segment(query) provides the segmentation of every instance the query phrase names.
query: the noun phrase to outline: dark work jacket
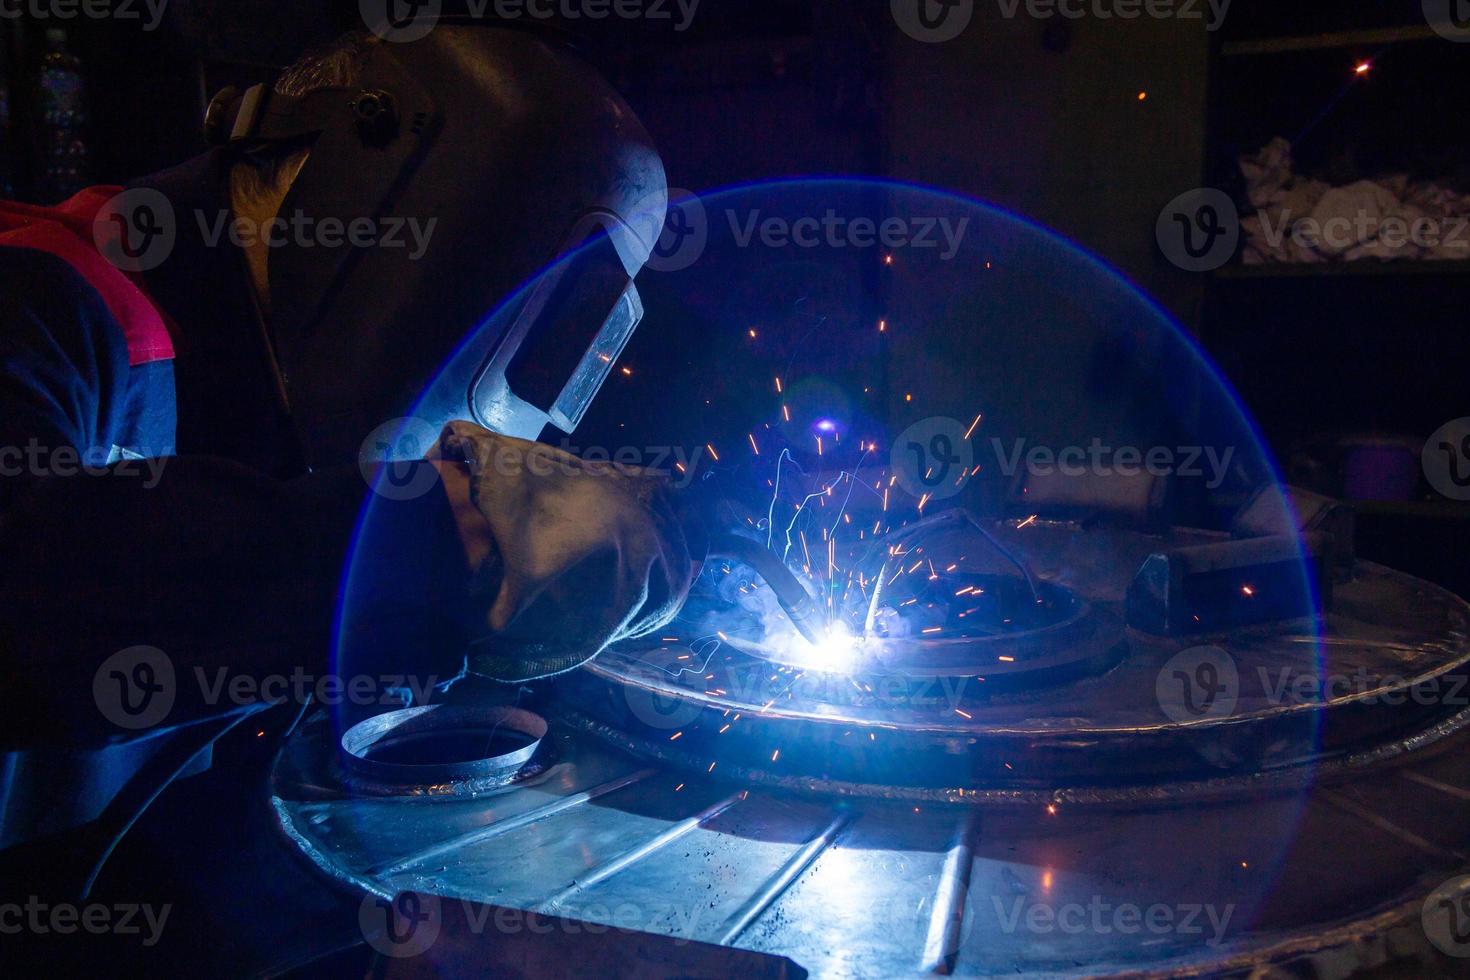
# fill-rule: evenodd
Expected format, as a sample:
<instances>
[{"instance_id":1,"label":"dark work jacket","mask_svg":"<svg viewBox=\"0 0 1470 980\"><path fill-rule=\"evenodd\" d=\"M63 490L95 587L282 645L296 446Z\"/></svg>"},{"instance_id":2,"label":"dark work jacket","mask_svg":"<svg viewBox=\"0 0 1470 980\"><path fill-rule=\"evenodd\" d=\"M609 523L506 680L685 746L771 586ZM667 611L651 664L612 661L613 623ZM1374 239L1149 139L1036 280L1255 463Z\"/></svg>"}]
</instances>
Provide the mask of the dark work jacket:
<instances>
[{"instance_id":1,"label":"dark work jacket","mask_svg":"<svg viewBox=\"0 0 1470 980\"><path fill-rule=\"evenodd\" d=\"M0 247L0 609L0 660L8 699L0 718L0 749L57 744L94 745L138 737L108 721L97 703L108 657L141 644L163 650L174 669L175 703L161 726L182 725L241 707L218 694L219 677L247 676L253 684L298 671L319 678L329 669L339 580L368 485L356 468L306 474L295 464L289 422L272 367L267 329L256 311L243 256L225 237L212 246L203 232L227 212L226 169L216 153L141 182L164 193L174 206L177 241L167 259L139 281L168 323L176 358L134 364L122 326L92 283L59 257L29 248ZM408 633L416 616L432 627L434 602L464 571L443 493L393 505L413 547L389 557L398 583L384 613ZM91 466L65 466L71 451Z\"/></svg>"}]
</instances>

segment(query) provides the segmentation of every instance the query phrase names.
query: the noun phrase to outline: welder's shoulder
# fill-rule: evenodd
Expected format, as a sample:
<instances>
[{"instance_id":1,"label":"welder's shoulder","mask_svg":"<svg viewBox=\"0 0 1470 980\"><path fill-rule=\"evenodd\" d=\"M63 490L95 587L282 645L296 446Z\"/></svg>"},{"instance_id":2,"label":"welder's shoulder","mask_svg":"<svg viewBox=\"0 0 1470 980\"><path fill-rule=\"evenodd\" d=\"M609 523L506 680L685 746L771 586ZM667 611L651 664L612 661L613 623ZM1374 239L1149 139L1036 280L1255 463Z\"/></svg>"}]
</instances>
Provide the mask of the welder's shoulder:
<instances>
[{"instance_id":1,"label":"welder's shoulder","mask_svg":"<svg viewBox=\"0 0 1470 980\"><path fill-rule=\"evenodd\" d=\"M20 247L0 247L0 342L0 367L11 384L34 372L56 379L75 371L96 381L122 380L126 375L129 358L126 334L97 290L65 260L46 252Z\"/></svg>"},{"instance_id":2,"label":"welder's shoulder","mask_svg":"<svg viewBox=\"0 0 1470 980\"><path fill-rule=\"evenodd\" d=\"M104 436L129 383L129 352L125 333L96 289L65 260L38 250L0 246L0 396L0 448L25 444L33 438L49 445L91 446Z\"/></svg>"},{"instance_id":3,"label":"welder's shoulder","mask_svg":"<svg viewBox=\"0 0 1470 980\"><path fill-rule=\"evenodd\" d=\"M68 321L85 321L111 327L119 342L125 342L120 326L115 321L98 291L66 261L50 253L30 248L5 246L0 248L0 291L6 299L0 306L0 321L35 319L60 326Z\"/></svg>"}]
</instances>

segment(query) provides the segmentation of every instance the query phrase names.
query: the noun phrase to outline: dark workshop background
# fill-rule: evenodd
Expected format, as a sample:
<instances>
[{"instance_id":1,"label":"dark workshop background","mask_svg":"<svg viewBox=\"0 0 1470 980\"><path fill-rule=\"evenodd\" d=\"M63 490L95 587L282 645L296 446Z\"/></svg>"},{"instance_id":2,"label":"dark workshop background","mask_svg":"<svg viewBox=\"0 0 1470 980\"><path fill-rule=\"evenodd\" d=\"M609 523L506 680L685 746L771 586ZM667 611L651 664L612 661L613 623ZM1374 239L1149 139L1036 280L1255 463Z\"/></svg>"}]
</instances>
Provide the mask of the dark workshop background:
<instances>
[{"instance_id":1,"label":"dark workshop background","mask_svg":"<svg viewBox=\"0 0 1470 980\"><path fill-rule=\"evenodd\" d=\"M995 3L979 3L974 24L956 42L919 44L896 29L887 0L704 0L690 30L677 34L662 24L603 22L583 42L641 114L665 156L671 183L694 191L765 178L817 174L867 174L936 185L997 203L1054 228L1104 257L1171 310L1210 352L1255 415L1288 477L1338 495L1354 452L1413 453L1440 424L1470 414L1465 379L1470 347L1466 262L1279 267L1228 266L1215 274L1185 274L1167 263L1155 243L1155 223L1165 202L1203 183L1239 192L1238 156L1254 153L1276 135L1294 139L1298 164L1342 183L1394 169L1413 170L1430 157L1463 186L1470 180L1470 129L1465 120L1470 44L1450 44L1428 30L1419 0L1326 3L1234 0L1222 30L1208 34L1197 21L1140 19L1132 21L1004 19ZM257 80L352 19L357 4L172 0L165 29L149 33L122 22L77 20L66 31L87 83L89 180L118 183L199 152L198 123L207 94L225 83ZM1360 501L1361 552L1470 591L1460 556L1467 537L1466 509L1421 487L1414 499ZM35 23L3 20L7 121L3 172L14 197L38 200L42 149L34 89L47 41ZM1375 62L1371 78L1352 85L1352 67L1366 58Z\"/></svg>"}]
</instances>

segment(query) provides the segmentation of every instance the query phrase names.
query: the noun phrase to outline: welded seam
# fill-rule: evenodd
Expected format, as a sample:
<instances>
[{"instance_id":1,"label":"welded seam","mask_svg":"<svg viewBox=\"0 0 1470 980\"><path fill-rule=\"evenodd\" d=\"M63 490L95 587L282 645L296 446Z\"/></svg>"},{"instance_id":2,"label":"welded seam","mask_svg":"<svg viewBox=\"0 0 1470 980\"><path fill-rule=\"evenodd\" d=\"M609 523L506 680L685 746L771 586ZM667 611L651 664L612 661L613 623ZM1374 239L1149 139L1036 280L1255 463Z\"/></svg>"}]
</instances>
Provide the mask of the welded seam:
<instances>
[{"instance_id":1,"label":"welded seam","mask_svg":"<svg viewBox=\"0 0 1470 980\"><path fill-rule=\"evenodd\" d=\"M550 913L580 892L601 883L686 835L721 813L743 798L743 793L736 793L717 802L699 813L669 827L654 837L583 875L552 897L538 904L537 910Z\"/></svg>"},{"instance_id":2,"label":"welded seam","mask_svg":"<svg viewBox=\"0 0 1470 980\"><path fill-rule=\"evenodd\" d=\"M371 866L364 874L375 879L380 879L403 872L423 863L452 852L514 831L634 784L654 774L654 769L643 769L580 792L563 797L536 809L505 819L457 836L388 863Z\"/></svg>"},{"instance_id":3,"label":"welded seam","mask_svg":"<svg viewBox=\"0 0 1470 980\"><path fill-rule=\"evenodd\" d=\"M1320 790L1317 796L1330 805L1369 824L1421 852L1446 862L1463 863L1468 859L1462 852L1440 846L1396 824L1379 814L1333 790Z\"/></svg>"},{"instance_id":4,"label":"welded seam","mask_svg":"<svg viewBox=\"0 0 1470 980\"><path fill-rule=\"evenodd\" d=\"M978 838L978 812L971 808L961 820L956 830L954 841L947 854L933 904L920 970L945 975L953 973L963 936L962 929L972 871L974 848Z\"/></svg>"},{"instance_id":5,"label":"welded seam","mask_svg":"<svg viewBox=\"0 0 1470 980\"><path fill-rule=\"evenodd\" d=\"M726 920L725 928L719 943L723 945L731 945L799 878L824 850L832 844L851 817L846 811L839 813L824 830L805 844L734 913Z\"/></svg>"},{"instance_id":6,"label":"welded seam","mask_svg":"<svg viewBox=\"0 0 1470 980\"><path fill-rule=\"evenodd\" d=\"M1453 786L1414 772L1404 772L1399 774L1405 779L1463 801L1470 801L1470 790Z\"/></svg>"}]
</instances>

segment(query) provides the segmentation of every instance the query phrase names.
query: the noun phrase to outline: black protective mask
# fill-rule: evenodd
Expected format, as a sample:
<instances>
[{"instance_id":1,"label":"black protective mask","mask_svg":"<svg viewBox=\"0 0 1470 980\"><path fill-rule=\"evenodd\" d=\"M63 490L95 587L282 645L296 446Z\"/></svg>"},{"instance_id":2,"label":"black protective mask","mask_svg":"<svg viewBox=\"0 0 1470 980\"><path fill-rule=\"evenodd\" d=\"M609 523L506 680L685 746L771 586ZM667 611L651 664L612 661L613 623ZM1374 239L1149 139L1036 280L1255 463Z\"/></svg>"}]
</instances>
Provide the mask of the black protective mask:
<instances>
[{"instance_id":1,"label":"black protective mask","mask_svg":"<svg viewBox=\"0 0 1470 980\"><path fill-rule=\"evenodd\" d=\"M415 414L433 423L466 418L507 435L535 439L549 422L567 433L577 426L643 314L633 281L662 229L667 193L662 163L641 123L604 79L560 42L529 31L446 22L418 42L372 44L357 84L294 98L274 95L267 85L216 97L208 125L217 140L243 153L306 144L311 153L282 206L280 219L311 223L372 220L376 245L308 248L293 240L269 252L270 339L306 465L318 466L357 460L366 435L407 411L435 377L434 395ZM518 299L519 309L486 328L491 313L555 258L576 253ZM397 459L429 448L397 443L384 454Z\"/></svg>"}]
</instances>

